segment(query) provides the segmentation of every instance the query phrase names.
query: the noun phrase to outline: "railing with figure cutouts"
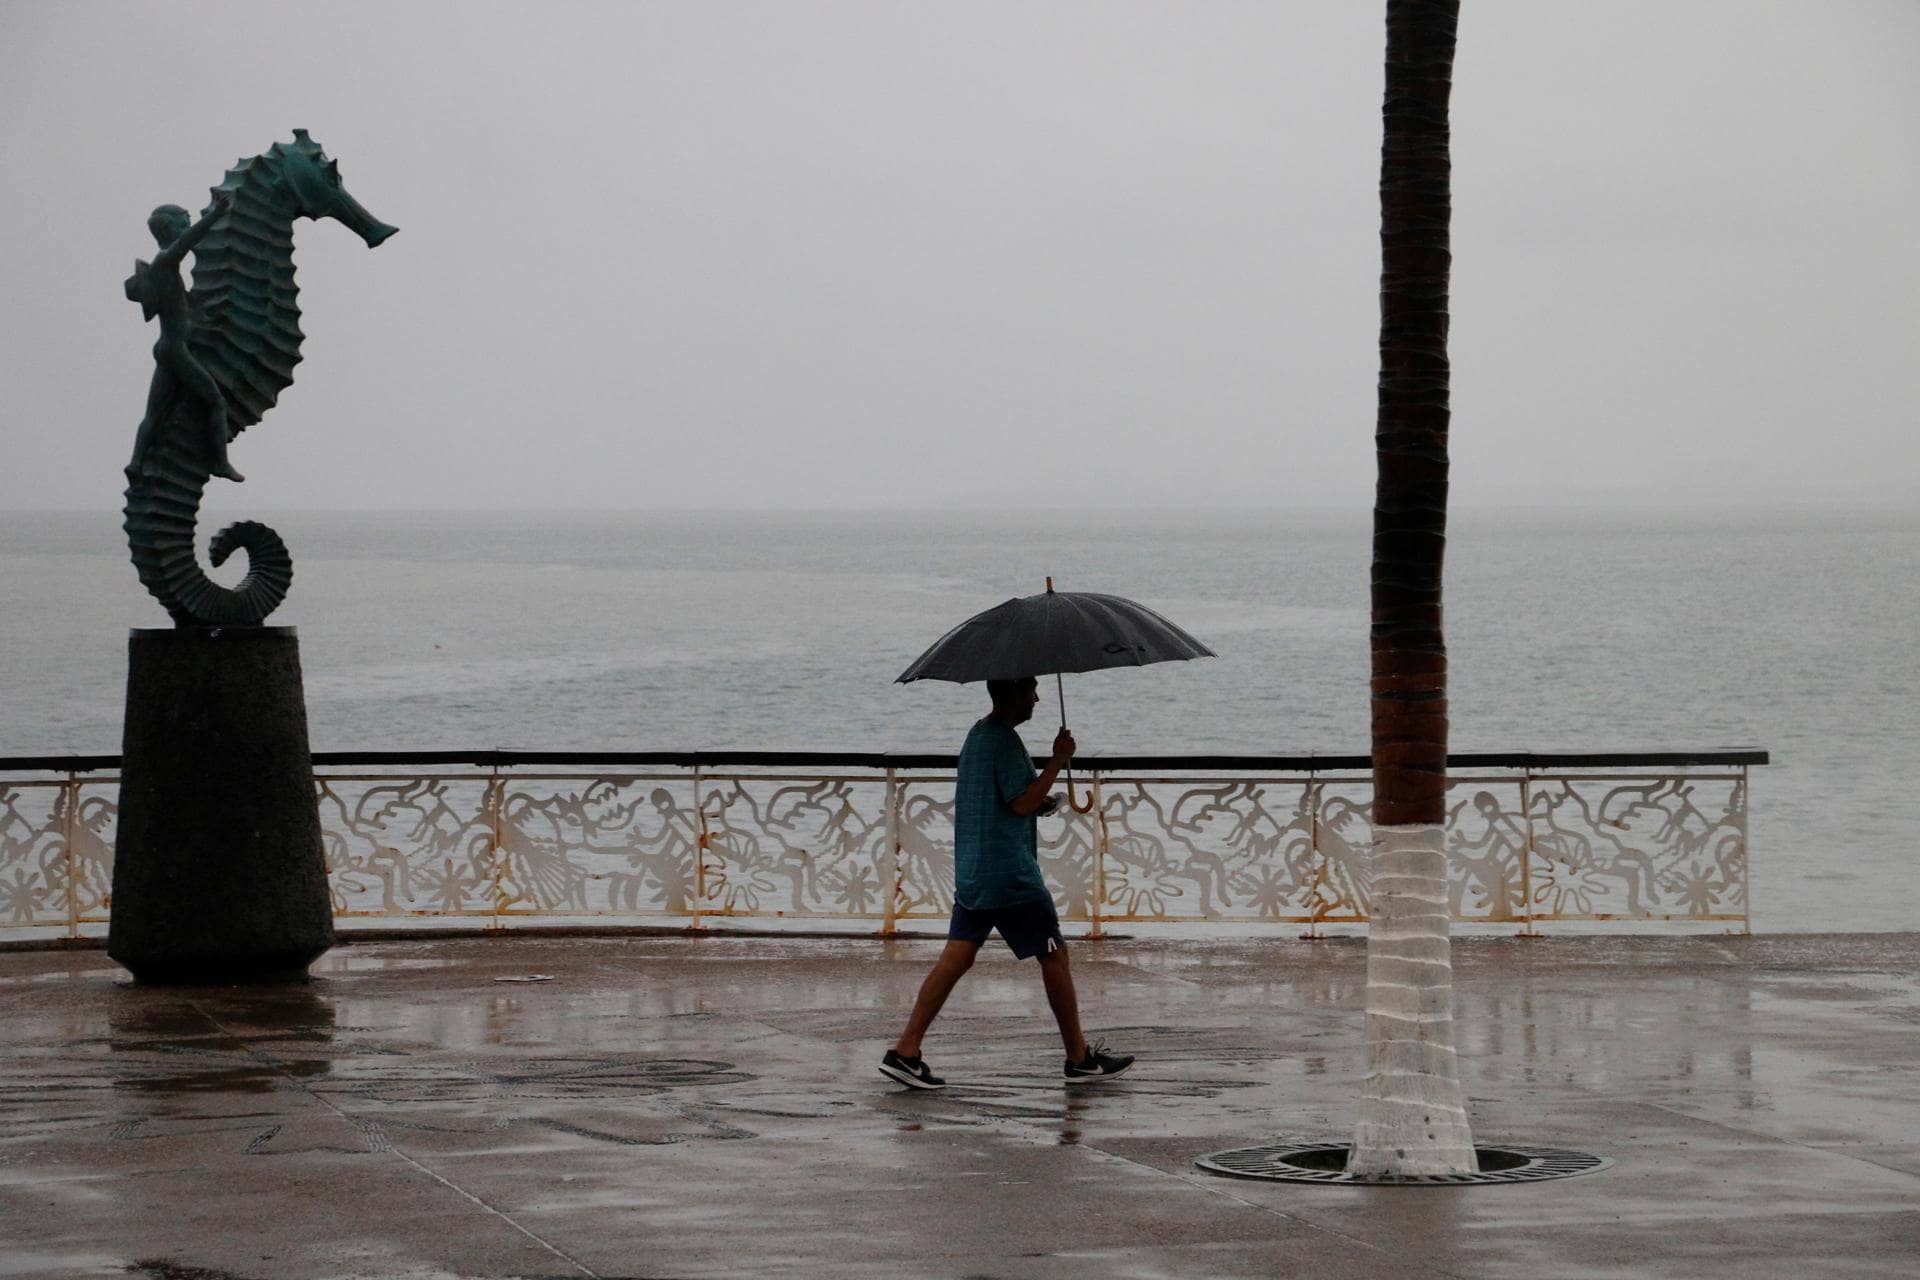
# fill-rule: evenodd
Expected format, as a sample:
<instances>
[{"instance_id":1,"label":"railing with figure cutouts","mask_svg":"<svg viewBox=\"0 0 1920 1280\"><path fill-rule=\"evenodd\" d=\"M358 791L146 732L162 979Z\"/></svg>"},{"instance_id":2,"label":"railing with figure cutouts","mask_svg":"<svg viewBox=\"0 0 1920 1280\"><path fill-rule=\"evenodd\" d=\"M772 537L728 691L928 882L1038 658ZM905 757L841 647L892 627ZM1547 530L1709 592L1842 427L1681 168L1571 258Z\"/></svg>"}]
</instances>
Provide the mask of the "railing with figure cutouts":
<instances>
[{"instance_id":1,"label":"railing with figure cutouts","mask_svg":"<svg viewBox=\"0 0 1920 1280\"><path fill-rule=\"evenodd\" d=\"M317 753L314 776L336 917L343 928L385 923L682 922L695 929L721 918L861 922L885 932L946 918L952 906L952 755L761 752L478 752ZM1366 757L1112 756L1075 760L1085 814L1066 807L1040 821L1040 857L1062 916L1096 937L1117 923L1303 924L1307 931L1367 921L1371 778ZM1456 922L1517 927L1576 921L1686 921L1748 929L1748 779L1763 750L1604 754L1462 754L1450 758L1447 799L1451 911ZM118 783L116 756L0 758L0 938L88 937L108 921Z\"/></svg>"}]
</instances>

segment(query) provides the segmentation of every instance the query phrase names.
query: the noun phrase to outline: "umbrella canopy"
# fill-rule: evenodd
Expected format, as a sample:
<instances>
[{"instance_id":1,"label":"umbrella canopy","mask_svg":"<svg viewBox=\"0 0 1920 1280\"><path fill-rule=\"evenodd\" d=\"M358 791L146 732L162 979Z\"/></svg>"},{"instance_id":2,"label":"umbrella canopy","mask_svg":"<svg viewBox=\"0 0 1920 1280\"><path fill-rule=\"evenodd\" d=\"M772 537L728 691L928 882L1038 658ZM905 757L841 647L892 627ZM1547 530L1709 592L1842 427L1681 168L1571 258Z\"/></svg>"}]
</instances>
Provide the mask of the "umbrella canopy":
<instances>
[{"instance_id":1,"label":"umbrella canopy","mask_svg":"<svg viewBox=\"0 0 1920 1280\"><path fill-rule=\"evenodd\" d=\"M897 682L931 679L964 682L1069 673L1218 655L1154 610L1131 600L1106 594L1052 591L1050 579L1047 592L1011 600L966 620L934 644L897 678Z\"/></svg>"}]
</instances>

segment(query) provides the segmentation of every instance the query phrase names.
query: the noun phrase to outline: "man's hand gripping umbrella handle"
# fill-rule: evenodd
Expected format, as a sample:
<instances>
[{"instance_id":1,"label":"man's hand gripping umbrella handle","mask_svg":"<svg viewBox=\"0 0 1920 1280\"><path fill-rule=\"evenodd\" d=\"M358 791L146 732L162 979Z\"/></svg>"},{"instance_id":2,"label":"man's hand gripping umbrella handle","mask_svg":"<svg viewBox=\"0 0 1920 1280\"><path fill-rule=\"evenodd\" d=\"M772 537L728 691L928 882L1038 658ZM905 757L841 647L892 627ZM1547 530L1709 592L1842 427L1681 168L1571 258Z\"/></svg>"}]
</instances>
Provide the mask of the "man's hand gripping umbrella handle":
<instances>
[{"instance_id":1,"label":"man's hand gripping umbrella handle","mask_svg":"<svg viewBox=\"0 0 1920 1280\"><path fill-rule=\"evenodd\" d=\"M1085 814L1091 812L1094 806L1094 798L1090 795L1084 806L1075 797L1070 755L1065 765L1065 772L1068 790L1068 804L1076 813ZM1063 685L1060 674L1056 673L1056 688L1059 701L1062 733L1067 730ZM1049 578L1048 587L1051 591L1051 579Z\"/></svg>"}]
</instances>

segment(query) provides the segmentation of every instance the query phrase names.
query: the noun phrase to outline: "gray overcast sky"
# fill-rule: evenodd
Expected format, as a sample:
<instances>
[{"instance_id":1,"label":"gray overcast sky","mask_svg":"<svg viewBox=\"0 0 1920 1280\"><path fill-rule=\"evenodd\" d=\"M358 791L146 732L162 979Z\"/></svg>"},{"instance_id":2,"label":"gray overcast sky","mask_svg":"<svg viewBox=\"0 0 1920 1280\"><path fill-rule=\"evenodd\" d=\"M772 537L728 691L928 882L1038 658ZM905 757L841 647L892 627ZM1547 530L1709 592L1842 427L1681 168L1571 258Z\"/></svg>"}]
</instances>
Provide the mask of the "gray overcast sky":
<instances>
[{"instance_id":1,"label":"gray overcast sky","mask_svg":"<svg viewBox=\"0 0 1920 1280\"><path fill-rule=\"evenodd\" d=\"M103 4L0 0L0 280L0 508L115 507L149 372L152 332L120 292L155 203L201 205L226 166L303 126L340 161L349 190L402 233L373 253L337 223L302 223L296 238L308 357L280 405L234 447L246 486L215 485L214 504L264 516L282 507L770 507L1366 503L1371 492L1382 2L1062 3ZM1729 502L1759 495L1912 503L1920 367L1920 5L1911 0L1465 0L1455 77L1454 475L1459 502Z\"/></svg>"}]
</instances>

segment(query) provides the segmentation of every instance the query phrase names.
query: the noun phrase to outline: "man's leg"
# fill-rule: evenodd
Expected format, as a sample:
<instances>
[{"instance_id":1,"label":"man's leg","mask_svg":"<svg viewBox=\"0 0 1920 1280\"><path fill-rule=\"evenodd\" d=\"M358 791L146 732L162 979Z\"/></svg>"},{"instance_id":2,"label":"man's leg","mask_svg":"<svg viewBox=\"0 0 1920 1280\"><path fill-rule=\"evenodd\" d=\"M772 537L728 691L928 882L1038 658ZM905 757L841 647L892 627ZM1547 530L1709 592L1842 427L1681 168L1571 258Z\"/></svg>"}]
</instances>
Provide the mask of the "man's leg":
<instances>
[{"instance_id":1,"label":"man's leg","mask_svg":"<svg viewBox=\"0 0 1920 1280\"><path fill-rule=\"evenodd\" d=\"M904 1057L916 1058L920 1055L923 1037L961 977L970 969L982 944L978 941L950 938L934 967L923 982L905 1030L895 1044L895 1050Z\"/></svg>"},{"instance_id":2,"label":"man's leg","mask_svg":"<svg viewBox=\"0 0 1920 1280\"><path fill-rule=\"evenodd\" d=\"M1079 1062L1089 1053L1089 1047L1080 1024L1076 993L1071 973L1065 943L1041 953L1038 957L1048 1001L1057 1022L1067 1057L1070 1061Z\"/></svg>"}]
</instances>

